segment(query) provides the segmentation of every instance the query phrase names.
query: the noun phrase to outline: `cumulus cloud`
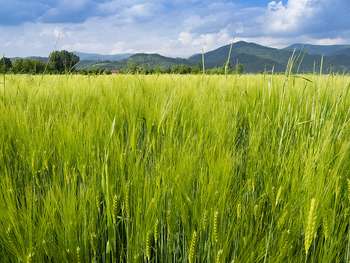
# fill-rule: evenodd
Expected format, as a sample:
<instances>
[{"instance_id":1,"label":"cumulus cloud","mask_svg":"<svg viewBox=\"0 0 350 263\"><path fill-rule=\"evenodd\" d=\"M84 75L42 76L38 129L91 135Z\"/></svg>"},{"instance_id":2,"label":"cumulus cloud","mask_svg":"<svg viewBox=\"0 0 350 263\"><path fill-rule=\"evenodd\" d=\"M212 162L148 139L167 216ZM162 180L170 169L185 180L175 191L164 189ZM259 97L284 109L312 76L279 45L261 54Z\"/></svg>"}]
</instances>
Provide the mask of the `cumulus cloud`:
<instances>
[{"instance_id":1,"label":"cumulus cloud","mask_svg":"<svg viewBox=\"0 0 350 263\"><path fill-rule=\"evenodd\" d=\"M283 5L282 1L277 2L273 1L268 4L268 11L267 13L268 17L268 21L267 25L269 29L273 32L283 32L287 31L288 32L292 31L293 32L299 30L303 26L305 22L314 17L323 8L313 2L317 2L313 0L291 0L285 5Z\"/></svg>"},{"instance_id":2,"label":"cumulus cloud","mask_svg":"<svg viewBox=\"0 0 350 263\"><path fill-rule=\"evenodd\" d=\"M350 1L346 0L289 0L284 5L282 1L271 1L268 5L268 9L266 15L266 33L275 34L282 34L297 35L304 34L317 35L338 34L343 30L349 29L348 22L348 15L350 11Z\"/></svg>"},{"instance_id":3,"label":"cumulus cloud","mask_svg":"<svg viewBox=\"0 0 350 263\"><path fill-rule=\"evenodd\" d=\"M13 56L34 55L47 55L53 48L103 53L158 52L164 55L179 56L186 56L206 50L212 49L229 43L233 40L244 40L277 47L282 47L295 42L332 43L339 43L350 42L350 28L347 19L350 8L350 0L344 0L243 0L92 0L0 0L0 52Z\"/></svg>"}]
</instances>

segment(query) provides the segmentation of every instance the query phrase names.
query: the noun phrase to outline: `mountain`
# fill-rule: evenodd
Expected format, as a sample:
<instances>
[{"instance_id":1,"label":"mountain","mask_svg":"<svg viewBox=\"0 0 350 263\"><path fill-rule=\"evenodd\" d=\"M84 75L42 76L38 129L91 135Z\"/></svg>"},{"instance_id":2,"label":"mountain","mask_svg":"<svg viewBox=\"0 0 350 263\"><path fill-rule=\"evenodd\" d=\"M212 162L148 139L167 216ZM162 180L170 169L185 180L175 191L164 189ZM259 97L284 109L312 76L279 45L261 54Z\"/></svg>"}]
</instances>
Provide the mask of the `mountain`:
<instances>
[{"instance_id":1,"label":"mountain","mask_svg":"<svg viewBox=\"0 0 350 263\"><path fill-rule=\"evenodd\" d=\"M322 54L311 54L301 49L300 50L296 49L300 44L292 45L293 48L278 49L247 42L241 41L233 44L230 64L233 65L239 63L243 64L245 71L252 73L262 72L273 68L277 72L283 72L286 68L289 60L293 55L296 59L295 65L299 73L306 73L308 72L319 71L320 65L322 58ZM342 46L337 46L333 50L332 55L326 56L323 59L323 70L325 73L330 71L343 72L350 72L350 52L346 45ZM205 64L207 68L220 67L226 63L231 45L227 45L206 53L205 54ZM193 64L200 64L202 60L202 56L200 53L189 58L189 61ZM320 51L322 47L326 50L330 46L322 46L318 46Z\"/></svg>"},{"instance_id":2,"label":"mountain","mask_svg":"<svg viewBox=\"0 0 350 263\"><path fill-rule=\"evenodd\" d=\"M350 56L350 47L346 48L345 48L337 51L332 54L334 55L341 55Z\"/></svg>"},{"instance_id":3,"label":"mountain","mask_svg":"<svg viewBox=\"0 0 350 263\"><path fill-rule=\"evenodd\" d=\"M101 54L89 53L78 52L74 52L80 59L82 61L109 61L113 62L116 61L120 61L129 58L132 54L125 53L123 54L105 55Z\"/></svg>"},{"instance_id":4,"label":"mountain","mask_svg":"<svg viewBox=\"0 0 350 263\"><path fill-rule=\"evenodd\" d=\"M30 56L32 57L27 57L27 59L35 60L40 61L45 63L49 61L47 60L50 58L46 57L36 56Z\"/></svg>"},{"instance_id":5,"label":"mountain","mask_svg":"<svg viewBox=\"0 0 350 263\"><path fill-rule=\"evenodd\" d=\"M113 61L115 62L107 61L91 61L83 60L79 62L79 63L76 67L76 69L81 70L94 70L98 69L107 70L113 70L122 68L124 65L124 63L119 61Z\"/></svg>"},{"instance_id":6,"label":"mountain","mask_svg":"<svg viewBox=\"0 0 350 263\"><path fill-rule=\"evenodd\" d=\"M18 59L27 59L39 61L46 63L48 62L48 57L34 56L30 56L28 57L12 57L11 60L14 61Z\"/></svg>"},{"instance_id":7,"label":"mountain","mask_svg":"<svg viewBox=\"0 0 350 263\"><path fill-rule=\"evenodd\" d=\"M327 56L338 55L343 54L350 55L350 45L322 45L302 44L294 44L284 49L291 51L296 50L303 51L311 55L322 55Z\"/></svg>"},{"instance_id":8,"label":"mountain","mask_svg":"<svg viewBox=\"0 0 350 263\"><path fill-rule=\"evenodd\" d=\"M295 62L295 68L299 73L318 72L322 59L322 55L315 52L306 52L301 47L307 46L299 43L283 49L279 49L241 41L233 44L230 62L231 67L239 63L243 65L245 72L254 73L269 71L273 69L276 72L284 72L290 59L294 54ZM187 59L181 58L174 58L153 54L139 53L122 60L113 62L109 61L102 62L86 61L81 62L86 65L78 68L93 69L106 69L110 70L117 69L121 69L133 64L147 68L169 68L173 66L182 64L192 66L197 66L201 67L202 61L202 54L197 54L192 56ZM323 69L324 73L331 72L350 72L350 47L344 46L312 46L320 52L325 51L331 54L323 58ZM226 64L231 45L226 45L205 53L205 67L209 69L218 67L222 67Z\"/></svg>"},{"instance_id":9,"label":"mountain","mask_svg":"<svg viewBox=\"0 0 350 263\"><path fill-rule=\"evenodd\" d=\"M350 45L339 45L327 46L304 44L295 44L283 49L279 49L242 41L233 43L231 57L229 63L231 67L239 63L243 65L245 73L256 73L274 70L276 72L284 72L291 57L296 58L294 69L300 73L319 72L321 61L323 61L323 69L324 73L331 72L350 72ZM202 64L202 54L196 54L188 58L176 58L164 56L157 54L150 54L144 53L128 54L105 55L74 52L79 56L81 61L76 68L81 69L117 70L136 66L151 69L159 68L163 69L167 69L177 65L186 65L201 68ZM226 64L231 45L226 45L205 53L205 67L208 69L222 67ZM32 57L30 58L47 62L47 58L39 57Z\"/></svg>"},{"instance_id":10,"label":"mountain","mask_svg":"<svg viewBox=\"0 0 350 263\"><path fill-rule=\"evenodd\" d=\"M98 62L92 61L81 61L79 64L78 69L96 69L117 70L122 68L126 68L129 65L135 65L140 66L146 68L154 68L158 67L164 69L169 68L175 65L185 64L186 65L190 65L190 62L188 60L181 58L175 58L167 57L157 54L137 53L125 59L118 61L102 61Z\"/></svg>"},{"instance_id":11,"label":"mountain","mask_svg":"<svg viewBox=\"0 0 350 263\"><path fill-rule=\"evenodd\" d=\"M263 46L258 44L241 41L233 44L232 49L230 65L240 63L244 65L246 71L252 72L263 71L267 68L271 69L273 67L279 71L285 69L285 65L289 58L292 54L292 52ZM205 54L205 66L208 68L218 67L222 67L227 61L231 45L227 45L206 53ZM197 54L189 58L189 61L193 64L200 64L202 60L202 54Z\"/></svg>"},{"instance_id":12,"label":"mountain","mask_svg":"<svg viewBox=\"0 0 350 263\"><path fill-rule=\"evenodd\" d=\"M134 63L141 66L144 66L152 68L157 67L164 68L168 68L174 65L178 65L183 64L188 65L190 64L188 60L181 58L175 58L167 57L157 54L150 54L141 53L133 55L132 56L128 58L126 62L129 63Z\"/></svg>"},{"instance_id":13,"label":"mountain","mask_svg":"<svg viewBox=\"0 0 350 263\"><path fill-rule=\"evenodd\" d=\"M265 59L268 61L272 61L282 63L292 55L292 52L281 50L260 45L254 43L250 43L242 41L234 43L232 47L232 57L239 55L248 55L260 58L261 59ZM205 53L205 60L208 67L213 67L222 66L227 60L229 52L231 45L226 45L215 50ZM201 58L202 54L196 54L188 59L193 62L198 62Z\"/></svg>"},{"instance_id":14,"label":"mountain","mask_svg":"<svg viewBox=\"0 0 350 263\"><path fill-rule=\"evenodd\" d=\"M255 73L273 69L278 72L282 72L286 69L289 59L293 56L293 51L268 47L249 42L240 41L232 45L232 50L230 64L234 65L238 63L243 64L245 71ZM207 68L220 67L226 64L231 45L226 45L215 50L205 53L205 64ZM303 57L303 62L299 69L302 71L310 71L313 69L314 61L322 59L318 56L312 56L303 54L299 54ZM194 64L201 63L202 57L201 53L188 58Z\"/></svg>"}]
</instances>

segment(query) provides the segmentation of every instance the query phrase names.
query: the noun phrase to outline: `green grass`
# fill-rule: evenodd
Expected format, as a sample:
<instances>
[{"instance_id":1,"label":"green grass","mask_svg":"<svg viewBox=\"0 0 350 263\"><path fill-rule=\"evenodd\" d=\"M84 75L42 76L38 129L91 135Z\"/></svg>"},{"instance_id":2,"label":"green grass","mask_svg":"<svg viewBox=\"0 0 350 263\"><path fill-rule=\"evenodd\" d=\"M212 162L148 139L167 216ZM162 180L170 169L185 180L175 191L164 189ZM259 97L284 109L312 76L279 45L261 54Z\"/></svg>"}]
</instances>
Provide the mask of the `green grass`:
<instances>
[{"instance_id":1,"label":"green grass","mask_svg":"<svg viewBox=\"0 0 350 263\"><path fill-rule=\"evenodd\" d=\"M310 81L294 77L259 75L235 76L161 76L7 76L5 93L0 94L0 262L245 262L347 262L350 257L350 87L350 78L345 76L306 76Z\"/></svg>"}]
</instances>

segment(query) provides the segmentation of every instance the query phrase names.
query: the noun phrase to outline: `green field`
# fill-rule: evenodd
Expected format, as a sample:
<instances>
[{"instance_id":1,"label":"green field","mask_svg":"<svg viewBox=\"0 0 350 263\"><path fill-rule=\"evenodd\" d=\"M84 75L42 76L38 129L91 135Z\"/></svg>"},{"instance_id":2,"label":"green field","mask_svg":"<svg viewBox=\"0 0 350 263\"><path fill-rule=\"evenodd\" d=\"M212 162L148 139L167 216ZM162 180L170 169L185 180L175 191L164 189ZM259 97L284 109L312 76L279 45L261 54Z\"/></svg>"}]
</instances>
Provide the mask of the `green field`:
<instances>
[{"instance_id":1,"label":"green field","mask_svg":"<svg viewBox=\"0 0 350 263\"><path fill-rule=\"evenodd\" d=\"M309 75L304 77L260 75L224 76L184 76L170 75L148 76L8 76L4 87L0 85L0 262L257 262L350 262L350 77Z\"/></svg>"}]
</instances>

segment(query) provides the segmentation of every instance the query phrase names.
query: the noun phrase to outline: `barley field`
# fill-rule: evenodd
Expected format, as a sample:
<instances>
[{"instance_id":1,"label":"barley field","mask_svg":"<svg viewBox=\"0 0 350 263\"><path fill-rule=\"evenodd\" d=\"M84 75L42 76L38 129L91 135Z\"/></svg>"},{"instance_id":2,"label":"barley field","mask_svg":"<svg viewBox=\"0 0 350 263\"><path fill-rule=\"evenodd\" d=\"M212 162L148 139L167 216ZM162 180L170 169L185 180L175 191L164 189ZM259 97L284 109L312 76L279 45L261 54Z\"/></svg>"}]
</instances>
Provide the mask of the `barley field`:
<instances>
[{"instance_id":1,"label":"barley field","mask_svg":"<svg viewBox=\"0 0 350 263\"><path fill-rule=\"evenodd\" d=\"M350 77L327 75L290 76L278 75L190 76L165 75L153 76L67 76L19 76L7 75L5 86L0 85L0 262L281 262L350 262Z\"/></svg>"}]
</instances>

